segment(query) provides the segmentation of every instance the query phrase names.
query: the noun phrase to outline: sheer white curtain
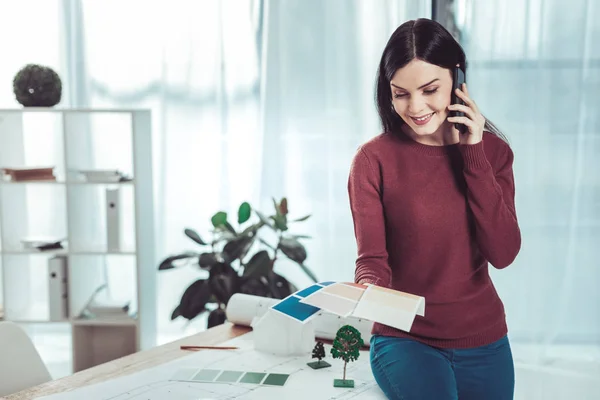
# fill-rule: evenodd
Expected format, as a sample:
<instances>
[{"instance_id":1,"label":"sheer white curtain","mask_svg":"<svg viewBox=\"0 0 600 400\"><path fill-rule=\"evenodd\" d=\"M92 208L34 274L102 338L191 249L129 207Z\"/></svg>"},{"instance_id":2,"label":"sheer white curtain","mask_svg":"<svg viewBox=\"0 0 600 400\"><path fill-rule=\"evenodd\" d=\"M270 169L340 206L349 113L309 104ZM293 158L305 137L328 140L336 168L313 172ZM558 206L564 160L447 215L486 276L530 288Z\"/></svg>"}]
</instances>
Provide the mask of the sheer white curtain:
<instances>
[{"instance_id":1,"label":"sheer white curtain","mask_svg":"<svg viewBox=\"0 0 600 400\"><path fill-rule=\"evenodd\" d=\"M260 56L258 44L261 12L261 2L252 0L147 2L146 1L110 2L81 1L81 17L71 23L81 21L84 54L78 56L85 60L87 79L78 83L88 85L87 105L94 107L150 107L153 112L156 203L157 207L158 253L161 257L185 250L195 250L193 243L183 235L183 228L192 227L202 234L209 231L210 217L218 210L232 211L242 201L255 201L259 188L255 183L260 175L262 146L259 123ZM201 275L200 271L188 268L158 273L157 314L159 337L161 342L186 333L182 330L184 320L170 322L170 315L186 287ZM195 329L203 327L200 321Z\"/></svg>"},{"instance_id":2,"label":"sheer white curtain","mask_svg":"<svg viewBox=\"0 0 600 400\"><path fill-rule=\"evenodd\" d=\"M195 247L183 234L184 227L192 227L203 233L210 229L210 215L219 210L234 211L243 200L263 209L272 207L272 197L288 196L292 215L314 215L300 228L314 238L307 242L308 266L322 279L353 279L355 253L353 232L347 203L346 182L349 163L359 143L379 132L372 98L376 68L380 54L391 32L405 19L431 15L429 1L380 0L372 2L335 0L331 1L303 0L270 1L246 0L149 2L97 2L85 0L65 2L72 35L66 56L75 87L82 88L74 105L101 107L151 107L154 113L156 197L160 252L163 256ZM164 341L205 327L201 320L186 328L183 320L168 320L184 289L201 273L190 268L159 273L157 300L159 340ZM300 287L309 281L296 266L281 259L275 269Z\"/></svg>"},{"instance_id":3,"label":"sheer white curtain","mask_svg":"<svg viewBox=\"0 0 600 400\"><path fill-rule=\"evenodd\" d=\"M289 199L291 213L299 215L310 213L314 216L298 228L314 238L306 242L308 255L307 263L315 272L319 279L353 280L356 253L353 227L348 205L347 180L350 162L359 144L380 133L380 129L374 105L374 88L376 71L382 51L391 33L406 19L431 15L430 1L291 0L281 1L266 1L262 100L263 142L263 161L260 204L265 208L270 206L270 196L286 195ZM293 265L282 261L279 265L281 272L300 284L309 284L307 278Z\"/></svg>"},{"instance_id":4,"label":"sheer white curtain","mask_svg":"<svg viewBox=\"0 0 600 400\"><path fill-rule=\"evenodd\" d=\"M463 44L470 62L467 78L474 98L487 116L498 125L508 137L515 153L516 204L523 236L522 250L514 265L504 271L494 271L493 278L506 305L508 322L519 360L554 365L573 357L593 362L579 364L586 372L600 375L600 267L600 168L600 129L599 110L600 56L598 21L600 17L600 4L595 1L522 0L496 1L459 1L455 3ZM534 349L533 353L525 352L525 348Z\"/></svg>"}]
</instances>

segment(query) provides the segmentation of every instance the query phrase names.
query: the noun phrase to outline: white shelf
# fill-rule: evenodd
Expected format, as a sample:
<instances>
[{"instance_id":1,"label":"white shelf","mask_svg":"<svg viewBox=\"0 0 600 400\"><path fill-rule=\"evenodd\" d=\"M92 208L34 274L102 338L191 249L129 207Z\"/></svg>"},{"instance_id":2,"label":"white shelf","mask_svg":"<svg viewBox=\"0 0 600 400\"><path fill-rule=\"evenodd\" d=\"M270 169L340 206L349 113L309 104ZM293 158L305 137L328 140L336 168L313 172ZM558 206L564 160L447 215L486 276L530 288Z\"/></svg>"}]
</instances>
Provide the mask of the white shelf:
<instances>
[{"instance_id":1,"label":"white shelf","mask_svg":"<svg viewBox=\"0 0 600 400\"><path fill-rule=\"evenodd\" d=\"M51 321L49 320L13 320L15 319L9 321L19 324L38 324L42 325L49 324L67 324L72 325L71 321L66 319L64 320ZM0 321L8 321L5 319L0 317Z\"/></svg>"},{"instance_id":2,"label":"white shelf","mask_svg":"<svg viewBox=\"0 0 600 400\"><path fill-rule=\"evenodd\" d=\"M5 113L17 113L21 114L26 113L54 113L63 114L68 113L99 114L103 113L116 114L122 114L143 113L150 112L145 109L121 108L117 109L105 108L92 108L78 107L68 108L54 107L50 108L44 107L29 107L25 108L0 108L0 114Z\"/></svg>"},{"instance_id":3,"label":"white shelf","mask_svg":"<svg viewBox=\"0 0 600 400\"><path fill-rule=\"evenodd\" d=\"M47 250L43 251L32 249L31 250L27 249L21 250L4 250L0 251L0 254L9 255L46 255L50 256L57 255L67 255L69 252L65 249L59 249Z\"/></svg>"},{"instance_id":4,"label":"white shelf","mask_svg":"<svg viewBox=\"0 0 600 400\"><path fill-rule=\"evenodd\" d=\"M73 325L86 326L137 326L137 320L133 318L112 318L114 319L106 318L95 318L89 319L75 318L70 320Z\"/></svg>"},{"instance_id":5,"label":"white shelf","mask_svg":"<svg viewBox=\"0 0 600 400\"><path fill-rule=\"evenodd\" d=\"M70 185L134 185L135 183L133 180L131 181L114 182L112 181L80 181L82 182L74 181L68 181L67 184Z\"/></svg>"},{"instance_id":6,"label":"white shelf","mask_svg":"<svg viewBox=\"0 0 600 400\"><path fill-rule=\"evenodd\" d=\"M155 253L152 158L151 114L149 110L122 109L56 108L0 109L0 167L54 166L55 180L12 181L0 180L0 307L3 311L2 319L24 324L68 324L72 327L73 373L156 345L156 267L159 261ZM50 320L49 282L48 261L57 256L65 257L67 264L67 292L69 315L61 320ZM95 290L105 283L109 286L111 300L128 302L136 318L106 317L85 319L78 317ZM107 246L107 189L118 188L121 211L118 227L121 249ZM21 238L41 236L60 239L65 238L62 249L40 250L22 248ZM118 170L131 179L124 181L88 181L78 174L77 170Z\"/></svg>"},{"instance_id":7,"label":"white shelf","mask_svg":"<svg viewBox=\"0 0 600 400\"><path fill-rule=\"evenodd\" d=\"M134 180L130 181L117 182L111 181L73 181L45 181L41 180L37 181L34 180L30 181L0 181L0 185L93 185L133 185L135 184Z\"/></svg>"},{"instance_id":8,"label":"white shelf","mask_svg":"<svg viewBox=\"0 0 600 400\"><path fill-rule=\"evenodd\" d=\"M134 251L103 251L99 250L95 251L94 250L88 251L71 251L63 249L59 249L55 250L47 250L43 251L35 250L10 250L0 251L0 254L13 255L78 255L100 256L107 255L115 255L134 256L138 253Z\"/></svg>"},{"instance_id":9,"label":"white shelf","mask_svg":"<svg viewBox=\"0 0 600 400\"><path fill-rule=\"evenodd\" d=\"M54 181L36 180L33 180L29 181L0 181L0 185L63 185L66 183L63 181Z\"/></svg>"}]
</instances>

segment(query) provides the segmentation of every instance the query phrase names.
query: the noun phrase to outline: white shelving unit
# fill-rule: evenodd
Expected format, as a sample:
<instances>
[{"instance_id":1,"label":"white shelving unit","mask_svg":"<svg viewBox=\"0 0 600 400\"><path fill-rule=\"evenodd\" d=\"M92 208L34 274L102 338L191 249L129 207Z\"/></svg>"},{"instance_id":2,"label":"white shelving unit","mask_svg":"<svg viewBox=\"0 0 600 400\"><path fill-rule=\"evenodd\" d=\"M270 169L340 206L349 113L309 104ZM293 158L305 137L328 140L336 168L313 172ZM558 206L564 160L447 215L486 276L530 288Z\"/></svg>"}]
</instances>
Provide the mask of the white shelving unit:
<instances>
[{"instance_id":1,"label":"white shelving unit","mask_svg":"<svg viewBox=\"0 0 600 400\"><path fill-rule=\"evenodd\" d=\"M53 166L56 181L0 181L0 300L1 318L19 323L67 324L71 327L73 366L75 372L154 346L156 341L156 267L153 195L151 114L149 110L27 108L23 109L0 109L0 168ZM65 256L67 263L67 294L69 315L61 320L50 320L48 260L57 255ZM129 305L131 316L124 318L82 318L82 312L95 290L105 283L107 288L97 298ZM106 189L119 189L119 248L107 247ZM120 170L132 180L122 182L88 182L78 170ZM22 238L39 236L65 239L62 249L51 250L25 249Z\"/></svg>"}]
</instances>

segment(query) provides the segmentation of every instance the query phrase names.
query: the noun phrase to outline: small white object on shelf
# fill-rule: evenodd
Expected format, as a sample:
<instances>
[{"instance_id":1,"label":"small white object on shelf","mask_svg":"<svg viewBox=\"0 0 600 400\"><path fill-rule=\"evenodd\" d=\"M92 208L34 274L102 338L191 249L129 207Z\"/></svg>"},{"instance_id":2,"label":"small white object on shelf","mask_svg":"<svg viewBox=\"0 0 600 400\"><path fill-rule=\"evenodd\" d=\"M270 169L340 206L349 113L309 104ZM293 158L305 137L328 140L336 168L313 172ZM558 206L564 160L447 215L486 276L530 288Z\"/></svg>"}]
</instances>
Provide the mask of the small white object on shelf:
<instances>
[{"instance_id":1,"label":"small white object on shelf","mask_svg":"<svg viewBox=\"0 0 600 400\"><path fill-rule=\"evenodd\" d=\"M67 257L64 255L60 255L49 258L48 262L48 291L49 313L49 321L64 321L69 318L68 301L68 274Z\"/></svg>"},{"instance_id":2,"label":"small white object on shelf","mask_svg":"<svg viewBox=\"0 0 600 400\"><path fill-rule=\"evenodd\" d=\"M21 239L21 241L23 248L29 250L34 249L38 249L41 247L47 246L59 243L65 240L65 238L44 236L46 237L38 236L40 237L26 237Z\"/></svg>"},{"instance_id":3,"label":"small white object on shelf","mask_svg":"<svg viewBox=\"0 0 600 400\"><path fill-rule=\"evenodd\" d=\"M121 241L120 237L121 227L121 219L120 188L108 188L105 190L106 204L106 222L107 250L117 252L121 250Z\"/></svg>"},{"instance_id":4,"label":"small white object on shelf","mask_svg":"<svg viewBox=\"0 0 600 400\"><path fill-rule=\"evenodd\" d=\"M83 176L87 182L95 182L116 183L129 180L131 179L118 169L94 169L92 170L78 170L79 173L83 175Z\"/></svg>"}]
</instances>

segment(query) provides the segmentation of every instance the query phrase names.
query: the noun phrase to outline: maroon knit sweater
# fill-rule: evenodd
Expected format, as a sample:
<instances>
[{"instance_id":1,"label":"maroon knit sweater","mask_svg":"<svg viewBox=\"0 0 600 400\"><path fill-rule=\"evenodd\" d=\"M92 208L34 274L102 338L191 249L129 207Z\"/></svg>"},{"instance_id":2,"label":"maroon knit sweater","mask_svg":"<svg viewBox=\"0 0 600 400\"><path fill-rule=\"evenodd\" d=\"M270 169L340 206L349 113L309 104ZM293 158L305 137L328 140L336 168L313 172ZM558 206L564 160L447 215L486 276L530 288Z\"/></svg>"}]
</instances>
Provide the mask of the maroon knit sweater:
<instances>
[{"instance_id":1,"label":"maroon knit sweater","mask_svg":"<svg viewBox=\"0 0 600 400\"><path fill-rule=\"evenodd\" d=\"M410 334L376 322L373 327L372 334L411 338L439 348L465 348L485 345L499 339L507 333L504 307L488 274L488 263L499 270L511 264L520 250L521 237L514 205L513 152L507 144L495 135L484 131L483 141L473 145L432 146L421 144L403 134L381 134L360 147L352 163L348 184L349 196L358 250L354 282L375 284L425 297L425 316L416 316Z\"/></svg>"}]
</instances>

